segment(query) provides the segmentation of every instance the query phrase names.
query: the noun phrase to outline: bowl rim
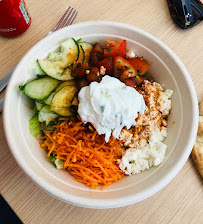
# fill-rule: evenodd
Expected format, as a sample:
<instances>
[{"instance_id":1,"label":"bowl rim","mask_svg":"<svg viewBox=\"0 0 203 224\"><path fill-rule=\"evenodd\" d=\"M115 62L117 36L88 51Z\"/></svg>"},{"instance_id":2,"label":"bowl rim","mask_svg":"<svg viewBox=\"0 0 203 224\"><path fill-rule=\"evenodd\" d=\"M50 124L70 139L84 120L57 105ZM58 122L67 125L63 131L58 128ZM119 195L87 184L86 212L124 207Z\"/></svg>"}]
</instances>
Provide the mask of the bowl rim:
<instances>
[{"instance_id":1,"label":"bowl rim","mask_svg":"<svg viewBox=\"0 0 203 224\"><path fill-rule=\"evenodd\" d=\"M154 194L160 190L168 184L179 172L187 160L191 152L196 136L198 125L198 104L197 97L194 85L190 76L184 65L174 52L161 41L157 38L147 32L129 24L111 21L89 21L75 24L61 29L46 37L42 39L38 42L31 48L28 51L22 58L18 64L13 72L12 77L10 78L6 93L4 104L3 117L3 124L6 138L11 152L15 159L18 164L22 169L28 176L33 181L41 188L53 196L61 200L69 203L75 205L88 208L113 208L120 207L132 204L142 200ZM140 33L153 41L164 49L175 61L185 78L188 83L190 83L190 93L192 100L192 108L191 108L193 116L191 120L193 128L190 135L189 144L185 148L185 152L179 161L178 165L171 170L171 172L167 173L163 179L144 194L144 196L135 199L132 195L122 198L122 204L119 199L114 199L113 202L109 200L87 199L81 199L80 197L68 194L69 198L64 199L62 191L53 186L49 184L42 178L37 175L26 163L21 157L19 157L17 148L12 140L9 135L9 127L8 123L9 119L7 111L9 110L9 94L11 90L10 85L15 75L17 74L22 62L27 56L30 51L35 48L43 42L48 41L55 36L56 33L62 33L66 30L72 29L72 27L77 28L84 26L93 26L96 25L113 26L125 29L129 29L134 31Z\"/></svg>"}]
</instances>

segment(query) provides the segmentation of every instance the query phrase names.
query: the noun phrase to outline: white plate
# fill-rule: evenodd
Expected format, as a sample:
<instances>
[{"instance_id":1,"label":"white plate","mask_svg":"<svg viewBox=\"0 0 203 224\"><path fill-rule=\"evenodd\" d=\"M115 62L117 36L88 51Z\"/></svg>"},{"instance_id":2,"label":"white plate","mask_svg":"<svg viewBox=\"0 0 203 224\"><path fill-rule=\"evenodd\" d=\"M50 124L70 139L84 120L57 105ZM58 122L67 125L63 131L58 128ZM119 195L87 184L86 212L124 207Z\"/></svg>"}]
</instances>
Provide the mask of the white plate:
<instances>
[{"instance_id":1,"label":"white plate","mask_svg":"<svg viewBox=\"0 0 203 224\"><path fill-rule=\"evenodd\" d=\"M62 29L43 39L32 48L28 52L22 59L16 68L8 85L7 90L4 107L4 127L8 143L12 153L18 163L21 167L32 180L43 189L52 195L62 200L75 205L91 208L109 208L125 206L142 200L157 192L169 183L181 169L189 156L196 136L198 123L198 104L195 90L190 77L186 69L180 60L169 48L156 38L149 34L141 30L129 25L120 23L104 21L95 21L77 24ZM165 141L168 147L165 160L160 166L151 168L137 175L127 176L108 187L103 191L97 190L93 190L78 182L74 181L72 176L68 172L56 170L52 163L47 160L45 151L40 148L38 143L31 135L29 131L29 120L32 116L33 112L30 108L30 100L19 91L18 86L24 84L29 80L35 78L28 75L28 65L39 58L45 58L49 52L56 50L59 46L61 42L70 37L77 39L82 38L86 41L103 43L108 39L127 39L127 49L132 49L138 56L142 56L151 63L149 71L158 83L165 84L165 88L173 89L174 93L172 97L172 108L168 122L168 136Z\"/></svg>"}]
</instances>

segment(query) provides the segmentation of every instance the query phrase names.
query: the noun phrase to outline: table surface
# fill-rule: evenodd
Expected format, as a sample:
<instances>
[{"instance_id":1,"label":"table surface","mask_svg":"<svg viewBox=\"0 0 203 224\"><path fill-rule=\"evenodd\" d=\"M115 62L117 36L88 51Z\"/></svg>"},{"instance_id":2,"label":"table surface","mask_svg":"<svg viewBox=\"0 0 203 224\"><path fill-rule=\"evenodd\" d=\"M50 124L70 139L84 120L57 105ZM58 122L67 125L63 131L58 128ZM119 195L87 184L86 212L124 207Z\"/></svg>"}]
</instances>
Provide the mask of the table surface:
<instances>
[{"instance_id":1,"label":"table surface","mask_svg":"<svg viewBox=\"0 0 203 224\"><path fill-rule=\"evenodd\" d=\"M1 113L0 118L0 172L1 176L0 181L0 187L1 193L10 206L16 213L23 223L79 223L83 224L88 223L123 223L185 223L203 223L203 201L202 180L193 163L190 157L178 175L163 189L151 197L133 205L127 206L122 208L98 210L82 208L71 205L54 198L46 193L32 182L18 166L10 152L4 134ZM0 78L2 78L13 66L19 62L20 58L52 28L56 22L63 14L66 8L70 5L79 11L75 23L93 20L107 20L123 22L133 25L146 31L158 38L175 52L185 65L191 76L196 89L199 102L203 99L203 76L202 72L203 54L203 44L202 40L203 30L203 22L194 28L187 30L178 29L172 21L168 9L166 0L154 0L149 2L148 0L119 0L115 1L103 0L92 1L90 0L35 0L37 1L26 0L27 5L32 17L32 23L27 32L20 36L12 39L0 38L0 65L1 69Z\"/></svg>"}]
</instances>

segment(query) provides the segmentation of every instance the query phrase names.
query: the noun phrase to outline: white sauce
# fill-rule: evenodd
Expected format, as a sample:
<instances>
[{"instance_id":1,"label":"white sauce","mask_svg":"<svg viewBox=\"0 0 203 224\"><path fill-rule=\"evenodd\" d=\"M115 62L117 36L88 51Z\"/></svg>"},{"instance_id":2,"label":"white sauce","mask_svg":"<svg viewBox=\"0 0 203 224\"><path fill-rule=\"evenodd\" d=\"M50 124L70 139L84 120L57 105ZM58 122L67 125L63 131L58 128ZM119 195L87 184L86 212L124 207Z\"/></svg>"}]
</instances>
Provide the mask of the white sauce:
<instances>
[{"instance_id":1,"label":"white sauce","mask_svg":"<svg viewBox=\"0 0 203 224\"><path fill-rule=\"evenodd\" d=\"M82 88L79 93L79 99L78 112L81 118L85 123L90 122L94 126L97 131L99 135L105 134L105 141L108 142L111 134L118 139L122 128L126 126L128 130L132 126L136 124L135 120L138 116L138 113L144 114L145 107L145 103L142 95L137 92L134 88L127 86L119 80L109 76L105 75L100 83L93 82L88 86Z\"/></svg>"}]
</instances>

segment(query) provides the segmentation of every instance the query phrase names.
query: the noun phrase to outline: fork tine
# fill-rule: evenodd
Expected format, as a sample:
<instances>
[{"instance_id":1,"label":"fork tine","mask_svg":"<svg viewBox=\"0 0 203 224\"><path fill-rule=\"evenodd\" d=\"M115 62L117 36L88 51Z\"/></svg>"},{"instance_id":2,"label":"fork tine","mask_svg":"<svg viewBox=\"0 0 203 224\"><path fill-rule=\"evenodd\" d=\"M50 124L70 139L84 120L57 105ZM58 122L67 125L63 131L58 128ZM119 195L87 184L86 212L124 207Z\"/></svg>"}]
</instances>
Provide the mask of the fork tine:
<instances>
[{"instance_id":1,"label":"fork tine","mask_svg":"<svg viewBox=\"0 0 203 224\"><path fill-rule=\"evenodd\" d=\"M73 17L76 12L76 10L74 10L74 11L70 17L64 25L64 26L68 26Z\"/></svg>"},{"instance_id":2,"label":"fork tine","mask_svg":"<svg viewBox=\"0 0 203 224\"><path fill-rule=\"evenodd\" d=\"M78 12L76 12L76 13L69 25L73 25L72 24L77 16L78 14Z\"/></svg>"},{"instance_id":3,"label":"fork tine","mask_svg":"<svg viewBox=\"0 0 203 224\"><path fill-rule=\"evenodd\" d=\"M71 25L74 21L77 16L78 12L75 11L77 10L74 11L75 15L73 14L72 16L66 24L66 26Z\"/></svg>"},{"instance_id":4,"label":"fork tine","mask_svg":"<svg viewBox=\"0 0 203 224\"><path fill-rule=\"evenodd\" d=\"M56 25L52 30L52 31L56 31L58 29L62 22L65 17L69 11L71 7L69 7L59 21Z\"/></svg>"},{"instance_id":5,"label":"fork tine","mask_svg":"<svg viewBox=\"0 0 203 224\"><path fill-rule=\"evenodd\" d=\"M63 27L64 27L64 25L69 18L73 10L73 9L72 7L70 11L60 26L59 29Z\"/></svg>"}]
</instances>

